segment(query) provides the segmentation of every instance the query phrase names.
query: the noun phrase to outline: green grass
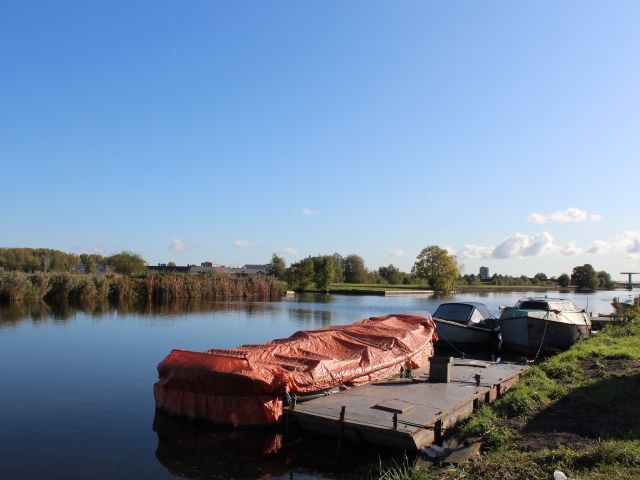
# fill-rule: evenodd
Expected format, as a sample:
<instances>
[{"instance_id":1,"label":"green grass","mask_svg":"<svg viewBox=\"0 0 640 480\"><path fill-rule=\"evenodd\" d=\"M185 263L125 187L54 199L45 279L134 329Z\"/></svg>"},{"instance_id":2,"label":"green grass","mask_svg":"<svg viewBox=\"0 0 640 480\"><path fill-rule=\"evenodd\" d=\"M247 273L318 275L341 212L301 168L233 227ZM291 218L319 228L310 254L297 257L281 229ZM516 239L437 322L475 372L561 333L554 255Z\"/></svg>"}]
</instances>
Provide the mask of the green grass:
<instances>
[{"instance_id":1,"label":"green grass","mask_svg":"<svg viewBox=\"0 0 640 480\"><path fill-rule=\"evenodd\" d=\"M377 284L361 284L339 283L334 283L330 285L329 290L352 290L356 291L360 290L373 291L402 290L430 290L430 287L426 285L411 285L401 284L397 285Z\"/></svg>"},{"instance_id":2,"label":"green grass","mask_svg":"<svg viewBox=\"0 0 640 480\"><path fill-rule=\"evenodd\" d=\"M640 477L640 409L637 402L640 397L640 367L634 368L627 363L624 370L615 369L618 360L640 360L640 308L636 308L635 320L612 325L567 351L547 359L527 371L513 388L495 404L483 406L466 422L455 430L461 438L479 436L483 438L483 454L464 464L443 469L426 470L421 466L413 466L418 476L412 477L404 470L398 470L396 477L380 477L393 479L496 480L545 480L551 478L554 470L559 469L571 479L591 480L631 479ZM535 419L543 418L548 409L563 412L568 416L575 411L577 420L563 418L569 425L593 418L595 435L583 436L584 448L570 448L563 445L526 451L519 447L521 440L526 440L526 434L516 427ZM599 416L611 426L603 438ZM553 419L552 427L556 427L557 417L548 417Z\"/></svg>"}]
</instances>

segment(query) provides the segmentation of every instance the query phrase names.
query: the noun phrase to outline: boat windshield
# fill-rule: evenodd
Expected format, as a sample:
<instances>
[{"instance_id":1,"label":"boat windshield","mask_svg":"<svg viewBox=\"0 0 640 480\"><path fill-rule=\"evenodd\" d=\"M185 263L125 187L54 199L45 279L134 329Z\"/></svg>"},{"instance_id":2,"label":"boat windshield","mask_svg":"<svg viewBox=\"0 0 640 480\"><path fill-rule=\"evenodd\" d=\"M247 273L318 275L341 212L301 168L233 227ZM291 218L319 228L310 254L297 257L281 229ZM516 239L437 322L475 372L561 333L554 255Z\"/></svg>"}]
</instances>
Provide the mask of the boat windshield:
<instances>
[{"instance_id":1,"label":"boat windshield","mask_svg":"<svg viewBox=\"0 0 640 480\"><path fill-rule=\"evenodd\" d=\"M532 300L524 300L519 302L517 308L522 309L530 310L557 311L565 311L572 312L579 311L578 309L572 301L556 301Z\"/></svg>"},{"instance_id":2,"label":"boat windshield","mask_svg":"<svg viewBox=\"0 0 640 480\"><path fill-rule=\"evenodd\" d=\"M433 316L435 318L466 324L472 311L475 308L471 305L461 304L442 304L437 309Z\"/></svg>"},{"instance_id":3,"label":"boat windshield","mask_svg":"<svg viewBox=\"0 0 640 480\"><path fill-rule=\"evenodd\" d=\"M518 308L522 309L533 310L542 310L546 311L549 310L549 303L545 301L536 301L528 300L519 302Z\"/></svg>"}]
</instances>

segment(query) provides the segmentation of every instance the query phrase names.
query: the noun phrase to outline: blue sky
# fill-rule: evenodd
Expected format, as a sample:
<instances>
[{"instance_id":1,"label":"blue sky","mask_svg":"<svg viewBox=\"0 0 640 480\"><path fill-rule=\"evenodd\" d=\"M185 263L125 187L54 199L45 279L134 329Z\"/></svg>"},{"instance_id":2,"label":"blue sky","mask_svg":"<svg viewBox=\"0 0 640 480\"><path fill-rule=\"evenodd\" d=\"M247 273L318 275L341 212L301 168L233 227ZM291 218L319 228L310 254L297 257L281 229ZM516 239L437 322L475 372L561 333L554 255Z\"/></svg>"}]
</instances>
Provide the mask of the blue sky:
<instances>
[{"instance_id":1,"label":"blue sky","mask_svg":"<svg viewBox=\"0 0 640 480\"><path fill-rule=\"evenodd\" d=\"M640 2L447 2L149 1L4 1L0 5L0 198L4 211L0 229L0 247L52 247L66 251L110 254L125 249L141 253L151 264L170 261L183 264L212 260L224 264L265 263L275 251L290 263L311 254L359 253L371 269L392 263L408 271L422 248L435 243L457 253L469 274L486 264L493 273L558 275L586 262L618 276L618 271L640 271L640 216L637 212L640 134Z\"/></svg>"}]
</instances>

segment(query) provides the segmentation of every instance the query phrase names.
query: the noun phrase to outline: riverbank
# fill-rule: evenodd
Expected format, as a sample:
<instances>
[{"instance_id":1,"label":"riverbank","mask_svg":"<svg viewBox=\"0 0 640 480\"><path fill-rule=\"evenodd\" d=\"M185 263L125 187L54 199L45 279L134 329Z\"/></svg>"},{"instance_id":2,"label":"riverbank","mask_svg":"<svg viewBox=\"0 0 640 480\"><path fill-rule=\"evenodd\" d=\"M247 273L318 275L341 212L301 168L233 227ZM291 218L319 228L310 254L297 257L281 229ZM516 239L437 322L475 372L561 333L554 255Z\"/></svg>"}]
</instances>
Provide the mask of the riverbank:
<instances>
[{"instance_id":1,"label":"riverbank","mask_svg":"<svg viewBox=\"0 0 640 480\"><path fill-rule=\"evenodd\" d=\"M324 293L348 295L383 295L406 292L425 294L433 294L434 290L427 285L417 285L413 284L407 285L359 284L340 283L335 283L330 285L327 291L312 288L304 290L302 293ZM538 292L542 293L552 291L571 292L576 290L573 287L561 288L555 285L504 286L484 284L471 286L467 285L456 285L453 293L481 293L504 292Z\"/></svg>"},{"instance_id":2,"label":"riverbank","mask_svg":"<svg viewBox=\"0 0 640 480\"><path fill-rule=\"evenodd\" d=\"M640 478L640 412L636 406L640 393L640 311L636 310L623 321L607 327L589 339L577 344L570 350L549 358L529 370L515 387L493 406L484 406L456 432L460 438L480 438L483 453L461 464L437 467L421 461L387 470L380 478L389 479L417 479L495 480L501 479L540 480L552 478L553 470L560 470L569 478L587 480L622 478Z\"/></svg>"},{"instance_id":3,"label":"riverbank","mask_svg":"<svg viewBox=\"0 0 640 480\"><path fill-rule=\"evenodd\" d=\"M0 271L0 301L10 302L31 301L45 301L51 304L76 303L132 303L143 304L172 301L180 299L206 299L218 301L239 300L273 300L282 298L286 291L286 285L272 277L255 275L237 276L222 274L152 273L139 275L99 274L83 274L64 272L44 273L46 272L28 273L17 271Z\"/></svg>"}]
</instances>

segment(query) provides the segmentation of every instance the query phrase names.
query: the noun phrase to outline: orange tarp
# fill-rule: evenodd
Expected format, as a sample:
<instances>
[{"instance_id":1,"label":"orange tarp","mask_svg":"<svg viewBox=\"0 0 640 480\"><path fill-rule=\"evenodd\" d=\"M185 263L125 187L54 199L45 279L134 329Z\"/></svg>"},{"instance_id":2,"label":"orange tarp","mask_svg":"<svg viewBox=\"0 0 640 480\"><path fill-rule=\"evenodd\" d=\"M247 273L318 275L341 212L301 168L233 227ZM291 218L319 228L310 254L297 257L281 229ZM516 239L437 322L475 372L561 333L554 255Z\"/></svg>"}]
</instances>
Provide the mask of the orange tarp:
<instances>
[{"instance_id":1,"label":"orange tarp","mask_svg":"<svg viewBox=\"0 0 640 480\"><path fill-rule=\"evenodd\" d=\"M154 386L156 407L170 413L232 425L260 425L278 422L282 414L283 398L286 394L304 395L337 387L349 387L398 374L401 367L412 368L426 367L433 352L433 343L436 339L435 326L430 317L399 314L365 319L352 325L327 327L319 330L300 331L285 339L277 339L263 345L244 345L232 350L211 349L204 353L179 350L173 350L158 366L159 380Z\"/></svg>"}]
</instances>

